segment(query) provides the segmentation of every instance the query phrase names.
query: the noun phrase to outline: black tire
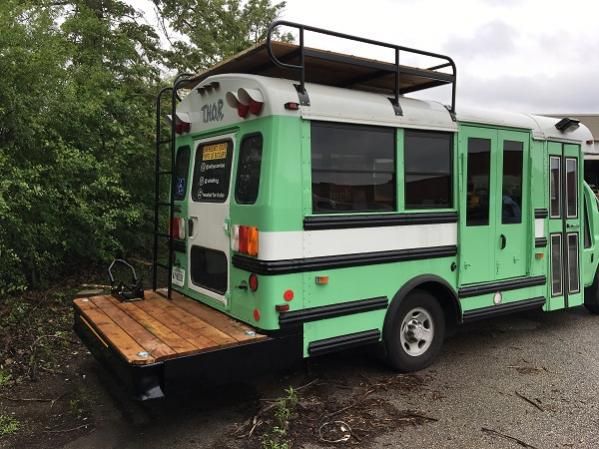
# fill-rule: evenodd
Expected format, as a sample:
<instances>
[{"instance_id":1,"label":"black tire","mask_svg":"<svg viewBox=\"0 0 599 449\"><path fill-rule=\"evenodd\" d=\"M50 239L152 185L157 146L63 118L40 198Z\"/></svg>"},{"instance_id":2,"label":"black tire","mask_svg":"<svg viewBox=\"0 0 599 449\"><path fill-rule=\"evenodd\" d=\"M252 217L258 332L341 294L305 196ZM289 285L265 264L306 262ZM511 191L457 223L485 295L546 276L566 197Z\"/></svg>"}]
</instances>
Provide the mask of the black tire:
<instances>
[{"instance_id":1,"label":"black tire","mask_svg":"<svg viewBox=\"0 0 599 449\"><path fill-rule=\"evenodd\" d=\"M387 361L392 368L400 372L411 372L420 370L430 365L435 359L442 348L445 332L445 318L442 308L433 295L424 290L414 289L402 300L393 302L388 313L384 330L384 341ZM432 335L426 333L427 326L431 331ZM411 323L408 314L412 317Z\"/></svg>"},{"instance_id":2,"label":"black tire","mask_svg":"<svg viewBox=\"0 0 599 449\"><path fill-rule=\"evenodd\" d=\"M599 278L597 274L596 274L592 285L584 289L584 305L587 310L592 314L599 314Z\"/></svg>"}]
</instances>

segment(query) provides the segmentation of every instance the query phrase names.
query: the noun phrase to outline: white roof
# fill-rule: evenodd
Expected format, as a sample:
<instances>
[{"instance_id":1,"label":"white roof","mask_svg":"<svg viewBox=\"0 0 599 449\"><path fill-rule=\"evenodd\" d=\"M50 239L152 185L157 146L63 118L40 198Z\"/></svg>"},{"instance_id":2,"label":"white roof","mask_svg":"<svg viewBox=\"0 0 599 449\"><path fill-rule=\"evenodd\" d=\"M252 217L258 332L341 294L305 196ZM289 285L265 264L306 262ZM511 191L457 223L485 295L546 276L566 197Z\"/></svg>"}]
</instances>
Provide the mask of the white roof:
<instances>
[{"instance_id":1,"label":"white roof","mask_svg":"<svg viewBox=\"0 0 599 449\"><path fill-rule=\"evenodd\" d=\"M458 123L454 121L446 107L437 102L400 97L400 105L404 115L396 116L388 96L382 94L307 83L306 88L310 101L310 106L300 106L299 114L305 119L436 130L454 132L458 130ZM261 116L270 115L297 116L298 112L285 109L284 105L289 102L298 102L298 96L294 81L284 79L245 74L227 74L212 76L202 81L187 95L179 106L178 111L187 113L192 120L192 132L240 122L237 112L226 103L225 96L228 91L236 93L240 88L260 90L264 98L264 106ZM530 130L534 139L581 143L584 153L596 153L591 142L593 138L587 127L581 124L577 129L560 132L554 125L561 119L530 114L463 108L457 105L457 122L490 125ZM206 116L202 109L206 104L216 104L220 100L224 101L222 118L216 123L212 120L206 120ZM219 82L219 88L205 91L202 95L195 89L215 82ZM244 120L251 120L256 117L250 117Z\"/></svg>"}]
</instances>

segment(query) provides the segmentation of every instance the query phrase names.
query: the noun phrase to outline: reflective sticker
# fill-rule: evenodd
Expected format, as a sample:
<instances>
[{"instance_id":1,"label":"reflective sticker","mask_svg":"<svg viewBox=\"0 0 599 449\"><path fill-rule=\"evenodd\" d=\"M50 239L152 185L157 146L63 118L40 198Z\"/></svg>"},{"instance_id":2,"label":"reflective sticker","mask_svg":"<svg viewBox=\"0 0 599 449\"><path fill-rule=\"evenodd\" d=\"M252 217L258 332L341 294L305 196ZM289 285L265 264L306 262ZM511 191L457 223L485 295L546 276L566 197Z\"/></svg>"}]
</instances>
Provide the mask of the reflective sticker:
<instances>
[{"instance_id":1,"label":"reflective sticker","mask_svg":"<svg viewBox=\"0 0 599 449\"><path fill-rule=\"evenodd\" d=\"M173 267L172 272L172 283L175 285L182 287L184 286L185 274L185 270L182 269L178 267Z\"/></svg>"},{"instance_id":2,"label":"reflective sticker","mask_svg":"<svg viewBox=\"0 0 599 449\"><path fill-rule=\"evenodd\" d=\"M177 177L179 178L176 178L175 188L175 192L177 197L184 197L185 193L185 178L181 177Z\"/></svg>"}]
</instances>

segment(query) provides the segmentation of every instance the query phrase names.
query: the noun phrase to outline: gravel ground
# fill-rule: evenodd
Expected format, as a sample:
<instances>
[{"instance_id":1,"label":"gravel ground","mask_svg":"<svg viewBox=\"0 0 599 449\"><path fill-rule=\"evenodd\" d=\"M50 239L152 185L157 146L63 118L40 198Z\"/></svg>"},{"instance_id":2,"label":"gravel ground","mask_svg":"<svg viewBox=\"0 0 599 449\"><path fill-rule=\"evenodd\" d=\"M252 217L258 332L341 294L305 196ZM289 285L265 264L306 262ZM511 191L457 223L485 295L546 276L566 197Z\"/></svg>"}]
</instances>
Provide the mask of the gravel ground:
<instances>
[{"instance_id":1,"label":"gravel ground","mask_svg":"<svg viewBox=\"0 0 599 449\"><path fill-rule=\"evenodd\" d=\"M328 446L318 443L317 430L308 420L302 424L302 415L310 413L311 404L318 403L321 409L334 410L367 392L369 398L336 418L360 423L363 438L329 447L416 448L599 448L599 344L599 317L591 316L583 309L548 314L538 312L512 316L465 326L446 342L443 353L436 364L412 377L398 377L365 351L338 354L310 361L306 369L284 377L269 377L245 386L232 386L198 395L141 405L125 400L106 375L90 357L82 367L91 388L99 391L94 413L95 431L76 439L63 447L71 449L121 449L258 447L260 442L238 439L233 435L238 426L255 415L261 404L259 399L281 396L288 385L300 386L313 379L319 379L318 392L305 393L306 403L299 411L298 424L293 427L291 448L315 448ZM413 421L393 415L393 411L411 411L434 420Z\"/></svg>"}]
</instances>

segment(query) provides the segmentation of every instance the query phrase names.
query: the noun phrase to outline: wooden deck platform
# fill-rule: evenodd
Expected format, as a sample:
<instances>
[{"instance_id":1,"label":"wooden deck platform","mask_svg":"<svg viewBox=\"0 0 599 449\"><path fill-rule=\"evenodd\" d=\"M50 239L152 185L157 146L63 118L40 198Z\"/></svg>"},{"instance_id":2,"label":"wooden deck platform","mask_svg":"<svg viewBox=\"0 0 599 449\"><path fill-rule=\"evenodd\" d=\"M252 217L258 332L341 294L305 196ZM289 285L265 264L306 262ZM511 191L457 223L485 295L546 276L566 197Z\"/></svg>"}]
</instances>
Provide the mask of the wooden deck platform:
<instances>
[{"instance_id":1,"label":"wooden deck platform","mask_svg":"<svg viewBox=\"0 0 599 449\"><path fill-rule=\"evenodd\" d=\"M267 338L265 335L255 333L254 329L214 309L173 291L172 300L167 299L152 290L146 290L144 301L122 302L109 295L74 299L74 306L81 316L83 321L98 338L103 345L113 347L129 364L140 365L150 364L173 358L237 345Z\"/></svg>"}]
</instances>

